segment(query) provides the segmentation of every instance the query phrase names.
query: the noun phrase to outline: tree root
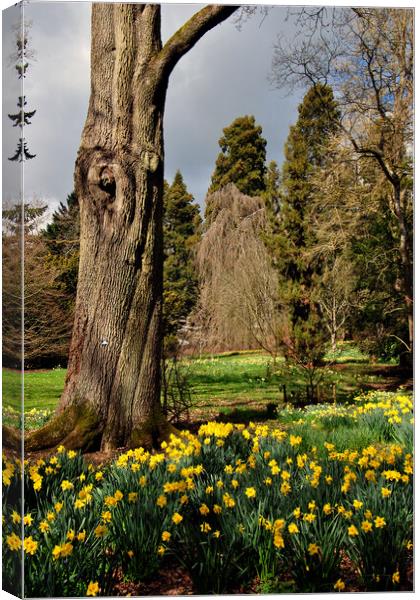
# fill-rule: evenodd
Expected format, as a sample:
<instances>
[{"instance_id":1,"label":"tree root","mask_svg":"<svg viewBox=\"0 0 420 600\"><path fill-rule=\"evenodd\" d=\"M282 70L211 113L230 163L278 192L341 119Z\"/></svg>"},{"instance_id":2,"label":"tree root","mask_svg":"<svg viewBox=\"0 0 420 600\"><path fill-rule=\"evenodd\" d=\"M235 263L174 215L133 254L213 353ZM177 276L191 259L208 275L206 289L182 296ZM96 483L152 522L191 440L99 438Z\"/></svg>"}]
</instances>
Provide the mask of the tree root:
<instances>
[{"instance_id":1,"label":"tree root","mask_svg":"<svg viewBox=\"0 0 420 600\"><path fill-rule=\"evenodd\" d=\"M80 450L84 452L102 450L109 453L117 448L109 446L101 448L103 428L98 417L90 407L83 405L73 405L56 415L47 423L43 427L25 434L23 440L25 453L53 449L62 444L67 449ZM179 434L178 430L161 416L148 420L135 427L131 433L127 446L131 448L142 447L149 448L158 448L162 442L168 440L171 434ZM3 446L12 450L21 451L22 445L22 431L3 425Z\"/></svg>"},{"instance_id":2,"label":"tree root","mask_svg":"<svg viewBox=\"0 0 420 600\"><path fill-rule=\"evenodd\" d=\"M25 434L23 439L25 452L29 452L54 448L62 444L66 449L80 449L84 451L91 450L95 448L98 438L100 439L101 432L98 419L91 409L85 405L73 405L58 414L42 427L34 431L29 432ZM22 433L18 430L3 425L3 445L14 450L20 450L22 442Z\"/></svg>"}]
</instances>

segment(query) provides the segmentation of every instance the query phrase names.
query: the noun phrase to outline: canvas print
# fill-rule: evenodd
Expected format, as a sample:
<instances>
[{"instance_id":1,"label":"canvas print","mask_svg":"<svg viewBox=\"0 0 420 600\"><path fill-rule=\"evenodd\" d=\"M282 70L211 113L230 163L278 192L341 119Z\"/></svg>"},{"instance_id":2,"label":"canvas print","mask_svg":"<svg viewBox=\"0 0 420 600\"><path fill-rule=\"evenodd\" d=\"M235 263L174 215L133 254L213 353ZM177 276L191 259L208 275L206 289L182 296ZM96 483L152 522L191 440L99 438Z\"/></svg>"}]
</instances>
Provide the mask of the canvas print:
<instances>
[{"instance_id":1,"label":"canvas print","mask_svg":"<svg viewBox=\"0 0 420 600\"><path fill-rule=\"evenodd\" d=\"M31 598L370 592L413 592L413 8L49 2L24 2L3 10L2 396L3 400L2 561L3 589L14 596Z\"/></svg>"}]
</instances>

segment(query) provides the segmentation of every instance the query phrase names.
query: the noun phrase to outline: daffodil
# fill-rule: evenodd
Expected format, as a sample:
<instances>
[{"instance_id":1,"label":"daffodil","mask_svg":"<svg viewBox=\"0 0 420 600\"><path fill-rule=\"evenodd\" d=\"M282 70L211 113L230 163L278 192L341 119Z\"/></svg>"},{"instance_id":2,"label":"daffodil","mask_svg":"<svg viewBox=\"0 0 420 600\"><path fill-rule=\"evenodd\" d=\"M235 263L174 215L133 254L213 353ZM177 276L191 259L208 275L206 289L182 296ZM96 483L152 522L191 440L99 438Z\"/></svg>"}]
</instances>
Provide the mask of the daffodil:
<instances>
[{"instance_id":1,"label":"daffodil","mask_svg":"<svg viewBox=\"0 0 420 600\"><path fill-rule=\"evenodd\" d=\"M97 596L100 590L98 582L93 582L91 581L87 587L86 596Z\"/></svg>"},{"instance_id":2,"label":"daffodil","mask_svg":"<svg viewBox=\"0 0 420 600\"><path fill-rule=\"evenodd\" d=\"M172 517L172 520L176 525L180 523L183 519L182 515L181 515L177 512L175 512Z\"/></svg>"},{"instance_id":3,"label":"daffodil","mask_svg":"<svg viewBox=\"0 0 420 600\"><path fill-rule=\"evenodd\" d=\"M341 578L339 579L338 579L334 585L334 590L338 591L339 592L343 591L345 588L345 584L342 580Z\"/></svg>"},{"instance_id":4,"label":"daffodil","mask_svg":"<svg viewBox=\"0 0 420 600\"><path fill-rule=\"evenodd\" d=\"M6 541L9 547L12 551L18 551L21 547L22 543L20 537L19 537L14 533L12 533L12 534L6 537Z\"/></svg>"},{"instance_id":5,"label":"daffodil","mask_svg":"<svg viewBox=\"0 0 420 600\"><path fill-rule=\"evenodd\" d=\"M295 522L288 525L288 530L290 534L295 534L299 533L299 529Z\"/></svg>"},{"instance_id":6,"label":"daffodil","mask_svg":"<svg viewBox=\"0 0 420 600\"><path fill-rule=\"evenodd\" d=\"M376 529L377 528L381 528L385 527L386 523L385 519L383 517L377 516L374 521Z\"/></svg>"},{"instance_id":7,"label":"daffodil","mask_svg":"<svg viewBox=\"0 0 420 600\"><path fill-rule=\"evenodd\" d=\"M313 543L310 543L308 547L308 552L311 556L318 555L320 552L320 548L317 544Z\"/></svg>"},{"instance_id":8,"label":"daffodil","mask_svg":"<svg viewBox=\"0 0 420 600\"><path fill-rule=\"evenodd\" d=\"M33 539L32 536L29 536L24 539L23 545L25 553L32 555L34 555L36 551L38 546L38 542Z\"/></svg>"},{"instance_id":9,"label":"daffodil","mask_svg":"<svg viewBox=\"0 0 420 600\"><path fill-rule=\"evenodd\" d=\"M368 533L368 532L372 531L373 527L372 523L370 521L366 520L364 520L363 522L362 520L361 528L364 532Z\"/></svg>"}]
</instances>

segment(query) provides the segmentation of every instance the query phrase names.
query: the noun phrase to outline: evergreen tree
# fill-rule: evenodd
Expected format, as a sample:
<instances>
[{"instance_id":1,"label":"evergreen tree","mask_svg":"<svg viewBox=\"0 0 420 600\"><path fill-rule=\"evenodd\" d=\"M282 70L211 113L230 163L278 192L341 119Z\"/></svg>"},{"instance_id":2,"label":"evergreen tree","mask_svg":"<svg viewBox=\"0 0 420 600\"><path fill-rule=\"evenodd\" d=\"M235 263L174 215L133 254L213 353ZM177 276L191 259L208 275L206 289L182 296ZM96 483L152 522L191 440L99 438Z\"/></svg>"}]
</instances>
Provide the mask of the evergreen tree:
<instances>
[{"instance_id":1,"label":"evergreen tree","mask_svg":"<svg viewBox=\"0 0 420 600\"><path fill-rule=\"evenodd\" d=\"M211 179L209 193L213 193L231 183L235 184L239 191L249 196L259 196L265 190L266 156L266 141L262 136L262 126L256 125L254 116L244 116L236 119L227 127L223 131L223 135L219 141L221 151L216 161L216 166ZM211 213L212 207L208 205L206 209L206 216Z\"/></svg>"},{"instance_id":2,"label":"evergreen tree","mask_svg":"<svg viewBox=\"0 0 420 600\"><path fill-rule=\"evenodd\" d=\"M280 190L281 176L276 161L272 160L268 165L265 180L265 190L262 195L270 212L276 217L280 211L280 196L281 198Z\"/></svg>"},{"instance_id":3,"label":"evergreen tree","mask_svg":"<svg viewBox=\"0 0 420 600\"><path fill-rule=\"evenodd\" d=\"M176 347L176 335L196 303L198 294L198 283L194 263L194 249L200 237L200 231L201 219L198 205L193 202L195 198L188 192L181 173L178 169L171 187L165 181L164 206L164 322L165 344L167 352Z\"/></svg>"},{"instance_id":4,"label":"evergreen tree","mask_svg":"<svg viewBox=\"0 0 420 600\"><path fill-rule=\"evenodd\" d=\"M314 189L310 179L316 169L322 166L325 156L325 145L329 137L335 130L338 113L331 89L326 86L318 85L308 90L298 110L298 118L296 124L291 127L285 146L285 161L283 166L280 198L272 197L268 207L271 217L272 228L267 243L272 252L279 276L281 301L288 315L288 330L283 337L290 357L302 365L317 365L324 351L324 343L328 337L322 323L319 308L315 300L316 282L323 266L311 258L309 251L315 240L315 226L311 219L311 211L314 195Z\"/></svg>"},{"instance_id":5,"label":"evergreen tree","mask_svg":"<svg viewBox=\"0 0 420 600\"><path fill-rule=\"evenodd\" d=\"M80 221L80 213L78 200L74 192L67 196L66 203L61 202L58 208L53 214L51 223L48 224L45 231L42 233L50 254L50 259L58 269L60 273L59 277L59 281L63 289L68 295L70 304L72 305L76 295L78 271L79 253Z\"/></svg>"},{"instance_id":6,"label":"evergreen tree","mask_svg":"<svg viewBox=\"0 0 420 600\"><path fill-rule=\"evenodd\" d=\"M3 230L8 236L9 234L16 235L22 233L22 220L23 222L23 229L24 235L29 234L33 234L37 229L39 225L39 222L43 217L48 207L47 205L39 205L28 203L23 204L23 215L22 212L22 207L20 204L16 204L8 208L2 210Z\"/></svg>"},{"instance_id":7,"label":"evergreen tree","mask_svg":"<svg viewBox=\"0 0 420 600\"><path fill-rule=\"evenodd\" d=\"M24 111L27 104L25 96L19 96L17 104L19 111L14 114L8 114L9 119L13 122L14 127L20 127L20 135L15 153L8 159L11 161L21 161L33 159L36 155L31 153L28 148L24 136L24 127L31 124L30 120L35 114L37 110L29 111ZM16 61L15 68L18 74L19 79L25 78L29 65L26 59L34 54L28 47L28 27L26 24L23 31L18 31L16 42L17 52L12 56Z\"/></svg>"}]
</instances>

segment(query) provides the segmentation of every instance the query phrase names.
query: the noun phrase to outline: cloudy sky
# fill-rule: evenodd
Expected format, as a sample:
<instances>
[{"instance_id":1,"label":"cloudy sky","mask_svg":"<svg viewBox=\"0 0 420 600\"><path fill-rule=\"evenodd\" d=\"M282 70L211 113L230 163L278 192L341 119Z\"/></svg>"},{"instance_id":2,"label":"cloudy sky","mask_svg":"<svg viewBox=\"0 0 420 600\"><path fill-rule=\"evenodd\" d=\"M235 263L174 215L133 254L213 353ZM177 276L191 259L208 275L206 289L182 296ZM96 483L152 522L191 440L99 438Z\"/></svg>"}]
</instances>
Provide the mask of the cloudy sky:
<instances>
[{"instance_id":1,"label":"cloudy sky","mask_svg":"<svg viewBox=\"0 0 420 600\"><path fill-rule=\"evenodd\" d=\"M171 181L177 168L181 170L190 191L202 206L219 149L218 142L224 128L239 116L253 113L267 140L267 158L282 163L283 147L290 125L296 120L297 106L304 92L287 97L284 90L274 90L268 81L274 44L278 35L293 36L293 22L285 21L286 9L274 6L264 20L258 13L238 30L232 17L205 35L191 51L177 65L171 77L167 98L165 121L165 178ZM29 150L38 156L25 165L25 198L37 197L54 207L72 191L74 163L87 110L89 87L90 2L33 2L25 8L27 19L31 21L31 47L36 50L36 61L32 61L25 82L27 109L37 111L25 133ZM19 185L19 166L7 160L15 151L18 135L6 114L15 110L19 88L12 64L3 71L3 197L7 200L15 199ZM200 4L164 5L162 15L162 36L164 41L198 9ZM12 26L17 20L17 7L3 13L3 63L15 48Z\"/></svg>"}]
</instances>

